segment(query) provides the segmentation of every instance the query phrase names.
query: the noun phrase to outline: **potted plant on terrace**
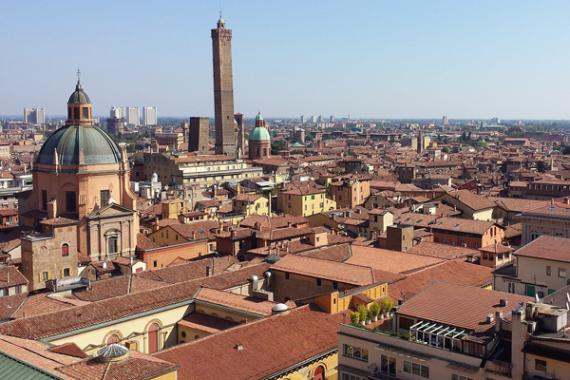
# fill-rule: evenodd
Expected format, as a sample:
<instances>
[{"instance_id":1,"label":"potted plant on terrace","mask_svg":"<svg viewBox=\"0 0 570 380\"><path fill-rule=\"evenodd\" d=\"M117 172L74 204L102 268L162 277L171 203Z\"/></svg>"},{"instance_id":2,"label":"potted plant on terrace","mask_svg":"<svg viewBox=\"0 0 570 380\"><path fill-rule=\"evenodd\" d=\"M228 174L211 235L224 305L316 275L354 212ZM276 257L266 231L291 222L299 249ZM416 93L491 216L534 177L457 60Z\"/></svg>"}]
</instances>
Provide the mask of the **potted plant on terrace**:
<instances>
[{"instance_id":1,"label":"potted plant on terrace","mask_svg":"<svg viewBox=\"0 0 570 380\"><path fill-rule=\"evenodd\" d=\"M352 312L350 315L351 321L351 323L353 326L357 326L359 324L360 318L359 313L357 312Z\"/></svg>"},{"instance_id":2,"label":"potted plant on terrace","mask_svg":"<svg viewBox=\"0 0 570 380\"><path fill-rule=\"evenodd\" d=\"M381 310L381 309L380 305L376 302L374 302L370 307L370 312L372 315L373 320L375 323L378 319L379 314Z\"/></svg>"},{"instance_id":3,"label":"potted plant on terrace","mask_svg":"<svg viewBox=\"0 0 570 380\"><path fill-rule=\"evenodd\" d=\"M394 306L394 304L391 298L387 296L386 296L382 298L381 303L382 308L383 312L386 316L390 316Z\"/></svg>"},{"instance_id":4,"label":"potted plant on terrace","mask_svg":"<svg viewBox=\"0 0 570 380\"><path fill-rule=\"evenodd\" d=\"M365 305L361 304L360 306L359 304L357 311L359 315L360 324L365 325L367 321L368 313L367 309Z\"/></svg>"}]
</instances>

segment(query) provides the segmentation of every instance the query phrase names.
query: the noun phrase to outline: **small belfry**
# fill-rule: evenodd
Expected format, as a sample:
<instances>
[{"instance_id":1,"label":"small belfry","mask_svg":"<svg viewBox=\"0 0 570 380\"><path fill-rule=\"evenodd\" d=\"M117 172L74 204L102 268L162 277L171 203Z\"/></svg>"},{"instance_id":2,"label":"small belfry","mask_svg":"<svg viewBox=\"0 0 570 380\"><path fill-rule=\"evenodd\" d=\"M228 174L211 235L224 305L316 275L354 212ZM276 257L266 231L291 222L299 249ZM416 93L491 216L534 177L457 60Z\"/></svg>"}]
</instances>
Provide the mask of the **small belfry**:
<instances>
[{"instance_id":1,"label":"small belfry","mask_svg":"<svg viewBox=\"0 0 570 380\"><path fill-rule=\"evenodd\" d=\"M92 106L91 102L88 96L84 91L81 84L80 79L81 72L78 68L77 75L77 81L75 91L71 95L68 101L68 116L66 125L78 125L89 126L93 125Z\"/></svg>"}]
</instances>

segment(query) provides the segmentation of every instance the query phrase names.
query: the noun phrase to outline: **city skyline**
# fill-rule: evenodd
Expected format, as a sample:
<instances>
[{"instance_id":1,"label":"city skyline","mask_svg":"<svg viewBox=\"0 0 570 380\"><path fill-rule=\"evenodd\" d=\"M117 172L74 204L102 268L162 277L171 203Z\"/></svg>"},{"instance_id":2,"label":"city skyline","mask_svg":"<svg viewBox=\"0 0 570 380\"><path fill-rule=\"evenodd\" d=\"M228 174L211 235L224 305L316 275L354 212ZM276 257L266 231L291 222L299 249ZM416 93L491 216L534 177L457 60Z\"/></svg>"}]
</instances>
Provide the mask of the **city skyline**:
<instances>
[{"instance_id":1,"label":"city skyline","mask_svg":"<svg viewBox=\"0 0 570 380\"><path fill-rule=\"evenodd\" d=\"M570 110L565 104L570 92L570 76L565 69L570 61L570 54L562 48L570 43L570 35L562 17L570 7L564 2L517 2L457 4L448 0L404 6L383 2L364 2L357 8L337 2L315 3L286 7L258 2L224 2L223 16L229 28L233 29L235 110L251 118L259 109L268 117L296 117L315 114L385 119L441 118L445 114L451 119L489 118L496 116L505 119L570 119ZM214 116L209 30L215 26L219 5L175 2L156 9L149 3L99 3L73 10L65 1L54 5L40 15L27 14L28 25L10 41L1 41L7 56L1 63L0 78L3 88L0 98L0 115L18 115L27 107L46 107L48 117L66 113L57 100L79 66L84 74L82 80L89 88L97 106L93 114L104 116L114 104L152 104L160 108L162 117ZM5 5L7 13L6 30L15 30L23 12L28 11L21 4ZM69 34L69 20L82 25L82 33ZM125 11L132 11L135 21L124 22ZM101 29L114 28L111 40ZM32 40L38 49L27 49ZM86 35L90 44L80 44Z\"/></svg>"}]
</instances>

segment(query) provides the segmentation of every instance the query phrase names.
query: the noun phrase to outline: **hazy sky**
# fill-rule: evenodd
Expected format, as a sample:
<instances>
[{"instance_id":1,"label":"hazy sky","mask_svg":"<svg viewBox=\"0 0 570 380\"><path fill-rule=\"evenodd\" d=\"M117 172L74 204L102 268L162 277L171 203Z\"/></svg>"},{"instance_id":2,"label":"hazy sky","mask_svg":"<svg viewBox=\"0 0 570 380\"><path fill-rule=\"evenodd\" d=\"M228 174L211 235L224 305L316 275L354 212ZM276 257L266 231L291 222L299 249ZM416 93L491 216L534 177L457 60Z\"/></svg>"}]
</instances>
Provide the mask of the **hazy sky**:
<instances>
[{"instance_id":1,"label":"hazy sky","mask_svg":"<svg viewBox=\"0 0 570 380\"><path fill-rule=\"evenodd\" d=\"M259 109L266 117L313 115L353 116L386 118L439 117L445 114L452 118L570 118L570 1L522 0L314 1L222 0L223 17L233 32L234 93L236 110L252 117ZM95 115L107 115L111 105L157 105L160 116L213 116L212 66L210 30L217 22L219 1L152 1L148 0L44 1L2 1L0 9L0 114L20 114L25 106L44 106L49 115L64 114L66 101L74 86L76 68L81 68L83 85L94 103Z\"/></svg>"}]
</instances>

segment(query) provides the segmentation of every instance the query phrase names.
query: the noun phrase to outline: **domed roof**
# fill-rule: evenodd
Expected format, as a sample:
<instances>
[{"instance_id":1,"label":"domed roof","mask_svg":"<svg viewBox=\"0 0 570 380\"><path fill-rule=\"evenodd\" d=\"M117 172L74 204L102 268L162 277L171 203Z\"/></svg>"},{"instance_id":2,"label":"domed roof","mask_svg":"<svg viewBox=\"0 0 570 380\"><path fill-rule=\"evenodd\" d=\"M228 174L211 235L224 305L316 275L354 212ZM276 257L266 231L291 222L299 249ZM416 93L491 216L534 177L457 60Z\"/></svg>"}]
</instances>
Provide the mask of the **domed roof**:
<instances>
[{"instance_id":1,"label":"domed roof","mask_svg":"<svg viewBox=\"0 0 570 380\"><path fill-rule=\"evenodd\" d=\"M277 303L279 304L275 304L272 308L272 312L274 313L278 313L286 311L289 309L287 305L283 303Z\"/></svg>"},{"instance_id":2,"label":"domed roof","mask_svg":"<svg viewBox=\"0 0 570 380\"><path fill-rule=\"evenodd\" d=\"M91 102L87 94L84 92L80 82L78 79L75 90L71 95L68 101L68 104L82 104L91 103Z\"/></svg>"},{"instance_id":3,"label":"domed roof","mask_svg":"<svg viewBox=\"0 0 570 380\"><path fill-rule=\"evenodd\" d=\"M249 140L252 141L270 141L270 135L268 130L264 127L255 127L249 135Z\"/></svg>"},{"instance_id":4,"label":"domed roof","mask_svg":"<svg viewBox=\"0 0 570 380\"><path fill-rule=\"evenodd\" d=\"M43 145L35 162L39 164L56 165L56 156L53 151L57 150L57 160L59 165L80 165L80 150L82 154L81 164L100 164L119 163L121 159L121 154L118 146L107 133L95 126L79 126L72 125L65 126L55 131L46 141Z\"/></svg>"},{"instance_id":5,"label":"domed roof","mask_svg":"<svg viewBox=\"0 0 570 380\"><path fill-rule=\"evenodd\" d=\"M120 361L128 357L130 351L126 347L120 344L114 343L105 346L98 351L98 360L105 362L113 362Z\"/></svg>"}]
</instances>

